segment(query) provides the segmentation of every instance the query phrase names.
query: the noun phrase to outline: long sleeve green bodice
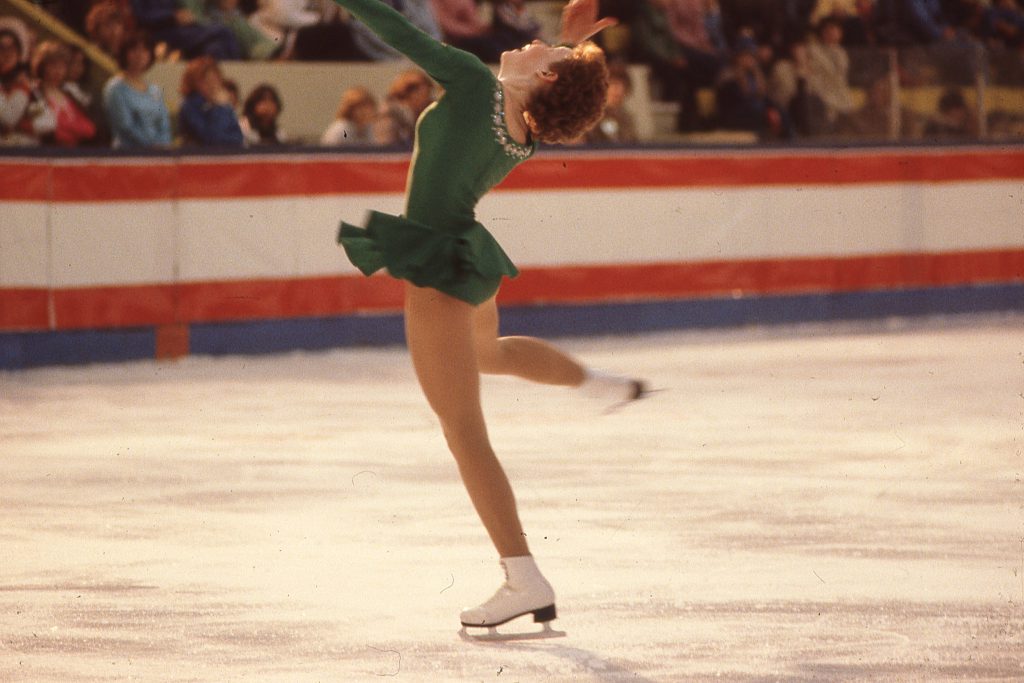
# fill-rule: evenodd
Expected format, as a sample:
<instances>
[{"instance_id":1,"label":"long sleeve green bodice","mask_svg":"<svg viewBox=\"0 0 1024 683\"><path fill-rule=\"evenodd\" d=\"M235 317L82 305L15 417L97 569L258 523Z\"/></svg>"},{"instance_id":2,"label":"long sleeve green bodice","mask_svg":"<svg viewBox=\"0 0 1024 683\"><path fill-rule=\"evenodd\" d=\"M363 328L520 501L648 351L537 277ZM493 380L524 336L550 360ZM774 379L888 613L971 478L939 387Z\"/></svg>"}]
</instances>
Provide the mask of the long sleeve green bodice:
<instances>
[{"instance_id":1,"label":"long sleeve green bodice","mask_svg":"<svg viewBox=\"0 0 1024 683\"><path fill-rule=\"evenodd\" d=\"M350 258L366 274L385 267L393 276L408 279L421 286L431 286L474 303L491 287L495 290L502 274L514 276L517 271L487 231L475 219L475 208L480 198L507 176L516 165L532 155L535 145L521 145L512 139L506 126L502 88L490 69L473 55L438 42L408 22L402 15L378 0L334 0L421 68L445 89L441 98L425 110L419 119L406 191L406 205L404 219L373 213L365 230L343 224L340 239ZM460 295L463 285L446 287L438 282L472 278L474 273L490 280L485 289L470 295ZM422 227L435 234L423 234Z\"/></svg>"}]
</instances>

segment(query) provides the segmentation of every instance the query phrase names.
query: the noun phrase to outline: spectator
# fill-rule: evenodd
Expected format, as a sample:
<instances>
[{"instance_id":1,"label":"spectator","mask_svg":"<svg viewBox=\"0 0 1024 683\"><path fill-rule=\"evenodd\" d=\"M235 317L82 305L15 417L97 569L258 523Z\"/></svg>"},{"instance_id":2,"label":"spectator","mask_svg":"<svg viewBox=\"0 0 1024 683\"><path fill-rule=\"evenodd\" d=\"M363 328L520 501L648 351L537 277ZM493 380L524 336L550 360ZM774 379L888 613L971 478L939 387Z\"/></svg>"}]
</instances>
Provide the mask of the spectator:
<instances>
[{"instance_id":1,"label":"spectator","mask_svg":"<svg viewBox=\"0 0 1024 683\"><path fill-rule=\"evenodd\" d=\"M706 8L704 18L705 29L712 46L714 53L724 60L730 52L727 39L724 32L724 23L719 0L706 0Z\"/></svg>"},{"instance_id":2,"label":"spectator","mask_svg":"<svg viewBox=\"0 0 1024 683\"><path fill-rule=\"evenodd\" d=\"M827 130L825 104L810 88L808 84L810 70L806 38L793 40L787 47L786 54L776 61L772 69L769 86L772 101L783 111L788 113L795 134L806 137L821 134Z\"/></svg>"},{"instance_id":3,"label":"spectator","mask_svg":"<svg viewBox=\"0 0 1024 683\"><path fill-rule=\"evenodd\" d=\"M974 138L978 135L978 128L976 119L961 92L955 89L951 89L944 92L940 98L937 111L927 123L924 130L924 136L931 139L946 140L958 140Z\"/></svg>"},{"instance_id":4,"label":"spectator","mask_svg":"<svg viewBox=\"0 0 1024 683\"><path fill-rule=\"evenodd\" d=\"M749 35L760 45L770 46L774 50L780 50L791 38L807 33L808 17L815 0L721 0L724 28L727 39L733 44L744 36Z\"/></svg>"},{"instance_id":5,"label":"spectator","mask_svg":"<svg viewBox=\"0 0 1024 683\"><path fill-rule=\"evenodd\" d=\"M707 6L704 0L646 0L632 28L635 57L650 66L654 78L660 86L660 100L678 101L680 108L676 128L681 131L692 130L702 125L697 102L697 92L699 88L713 85L721 66L721 57L716 53L706 29Z\"/></svg>"},{"instance_id":6,"label":"spectator","mask_svg":"<svg viewBox=\"0 0 1024 683\"><path fill-rule=\"evenodd\" d=\"M63 87L66 94L74 99L79 106L96 125L98 131L89 144L100 145L108 145L110 141L109 131L101 100L93 89L90 78L90 70L91 64L84 50L76 45L69 45L70 57L68 76Z\"/></svg>"},{"instance_id":7,"label":"spectator","mask_svg":"<svg viewBox=\"0 0 1024 683\"><path fill-rule=\"evenodd\" d=\"M318 10L314 12L307 8L296 8L296 12L312 14L316 17L313 23L299 27L291 31L286 39L289 44L286 54L289 59L296 59L304 61L346 61L351 60L362 61L374 58L358 48L355 43L357 20L350 15L343 14L328 0L322 0L328 4L314 5ZM399 11L409 4L403 0L387 0ZM422 4L428 0L417 0Z\"/></svg>"},{"instance_id":8,"label":"spectator","mask_svg":"<svg viewBox=\"0 0 1024 683\"><path fill-rule=\"evenodd\" d=\"M474 0L432 0L433 9L443 36L446 42L458 48L471 52L487 63L497 63L503 50L501 44L495 39L491 27L482 16Z\"/></svg>"},{"instance_id":9,"label":"spectator","mask_svg":"<svg viewBox=\"0 0 1024 683\"><path fill-rule=\"evenodd\" d=\"M265 60L273 58L279 51L280 45L255 28L239 8L239 0L186 0L186 6L204 24L227 27L234 36L243 57L255 60Z\"/></svg>"},{"instance_id":10,"label":"spectator","mask_svg":"<svg viewBox=\"0 0 1024 683\"><path fill-rule=\"evenodd\" d=\"M250 145L280 145L288 142L287 135L280 129L278 119L283 108L283 104L279 94L273 86L264 83L257 86L246 99L243 106L243 113L240 124L246 143Z\"/></svg>"},{"instance_id":11,"label":"spectator","mask_svg":"<svg viewBox=\"0 0 1024 683\"><path fill-rule=\"evenodd\" d=\"M949 23L943 13L940 0L879 0L876 6L877 14L876 21L880 40L891 45L905 45L921 43L929 43L953 40L956 36L956 31Z\"/></svg>"},{"instance_id":12,"label":"spectator","mask_svg":"<svg viewBox=\"0 0 1024 683\"><path fill-rule=\"evenodd\" d=\"M304 27L311 27L321 22L322 15L309 9L305 0L261 0L257 11L252 14L249 20L252 26L262 33L265 37L279 47L279 54L287 58L291 57L295 48L297 32ZM350 44L350 38L345 40Z\"/></svg>"},{"instance_id":13,"label":"spectator","mask_svg":"<svg viewBox=\"0 0 1024 683\"><path fill-rule=\"evenodd\" d=\"M77 146L82 142L91 140L96 134L96 126L74 98L65 91L65 83L68 79L68 69L71 58L71 52L65 44L56 41L48 40L37 45L32 57L32 76L36 84L33 93L34 103L52 117L54 124L52 129L39 138L43 143L71 147Z\"/></svg>"},{"instance_id":14,"label":"spectator","mask_svg":"<svg viewBox=\"0 0 1024 683\"><path fill-rule=\"evenodd\" d=\"M737 43L731 66L723 71L716 87L716 107L720 125L727 129L753 131L763 138L790 137L791 132L788 119L781 110L768 96L766 80L758 61L758 46L752 36L743 36Z\"/></svg>"},{"instance_id":15,"label":"spectator","mask_svg":"<svg viewBox=\"0 0 1024 683\"><path fill-rule=\"evenodd\" d=\"M182 78L181 93L185 98L179 111L179 127L185 142L209 146L224 146L241 147L244 142L243 135L220 69L213 57L205 56L192 60L187 66Z\"/></svg>"},{"instance_id":16,"label":"spectator","mask_svg":"<svg viewBox=\"0 0 1024 683\"><path fill-rule=\"evenodd\" d=\"M120 6L112 0L102 0L94 5L89 11L86 17L86 32L92 42L109 55L115 58L121 53L122 45L128 30L128 19Z\"/></svg>"},{"instance_id":17,"label":"spectator","mask_svg":"<svg viewBox=\"0 0 1024 683\"><path fill-rule=\"evenodd\" d=\"M359 57L364 60L376 61L395 60L404 59L403 55L388 45L360 21L353 19L347 24ZM441 32L431 7L430 0L383 0L388 4L405 16L410 22L435 39L441 40Z\"/></svg>"},{"instance_id":18,"label":"spectator","mask_svg":"<svg viewBox=\"0 0 1024 683\"><path fill-rule=\"evenodd\" d=\"M847 115L853 110L854 105L848 79L850 64L849 56L842 46L843 29L839 20L834 18L826 18L817 27L817 40L811 42L807 48L808 64L808 86L810 91L825 104L826 132L834 132L840 117Z\"/></svg>"},{"instance_id":19,"label":"spectator","mask_svg":"<svg viewBox=\"0 0 1024 683\"><path fill-rule=\"evenodd\" d=\"M36 99L36 94L32 88L26 65L23 39L16 29L6 25L0 29L0 144L7 146L24 146L38 144L41 136L52 133L56 125L55 114Z\"/></svg>"},{"instance_id":20,"label":"spectator","mask_svg":"<svg viewBox=\"0 0 1024 683\"><path fill-rule=\"evenodd\" d=\"M625 66L621 64L610 65L605 111L602 119L586 136L586 142L598 144L617 143L621 144L637 142L637 133L634 119L632 115L625 107L625 103L632 90L632 80Z\"/></svg>"},{"instance_id":21,"label":"spectator","mask_svg":"<svg viewBox=\"0 0 1024 683\"><path fill-rule=\"evenodd\" d=\"M527 44L541 37L541 26L539 22L531 13L523 0L496 0L494 3L491 30L496 41L502 49L514 49Z\"/></svg>"},{"instance_id":22,"label":"spectator","mask_svg":"<svg viewBox=\"0 0 1024 683\"><path fill-rule=\"evenodd\" d=\"M355 87L347 90L342 94L335 120L328 126L321 139L321 144L331 146L349 146L370 145L375 143L374 126L377 116L377 101L365 87Z\"/></svg>"},{"instance_id":23,"label":"spectator","mask_svg":"<svg viewBox=\"0 0 1024 683\"><path fill-rule=\"evenodd\" d=\"M984 13L983 28L983 36L991 43L1017 49L1024 47L1024 11L1017 0L995 0L992 6Z\"/></svg>"},{"instance_id":24,"label":"spectator","mask_svg":"<svg viewBox=\"0 0 1024 683\"><path fill-rule=\"evenodd\" d=\"M810 16L810 25L818 26L822 20L828 18L837 20L842 24L845 45L862 45L870 42L872 35L871 25L874 8L874 0L818 0Z\"/></svg>"},{"instance_id":25,"label":"spectator","mask_svg":"<svg viewBox=\"0 0 1024 683\"><path fill-rule=\"evenodd\" d=\"M172 141L170 119L161 88L155 84L147 82L145 76L154 59L153 47L144 34L134 34L126 39L119 60L122 71L108 80L103 91L103 100L112 137L112 145L117 148L142 147L169 147Z\"/></svg>"},{"instance_id":26,"label":"spectator","mask_svg":"<svg viewBox=\"0 0 1024 683\"><path fill-rule=\"evenodd\" d=\"M65 93L72 97L84 110L89 111L93 104L94 99L93 95L89 90L88 82L89 70L89 61L83 49L79 46L68 45L69 55L68 75L63 87Z\"/></svg>"},{"instance_id":27,"label":"spectator","mask_svg":"<svg viewBox=\"0 0 1024 683\"><path fill-rule=\"evenodd\" d=\"M812 25L818 25L824 18L839 18L852 16L856 14L856 8L857 0L817 0L809 18Z\"/></svg>"},{"instance_id":28,"label":"spectator","mask_svg":"<svg viewBox=\"0 0 1024 683\"><path fill-rule=\"evenodd\" d=\"M187 60L202 56L209 56L217 60L232 60L241 58L241 52L233 33L225 26L202 24L193 13L181 5L180 0L131 0L133 11L138 25L148 31L155 41L166 43L169 49L179 51Z\"/></svg>"},{"instance_id":29,"label":"spectator","mask_svg":"<svg viewBox=\"0 0 1024 683\"><path fill-rule=\"evenodd\" d=\"M958 31L962 31L975 36L981 36L983 17L988 8L994 4L991 0L942 0L942 9L945 20Z\"/></svg>"},{"instance_id":30,"label":"spectator","mask_svg":"<svg viewBox=\"0 0 1024 683\"><path fill-rule=\"evenodd\" d=\"M719 53L708 31L709 22L713 24L713 16L710 12L710 6L707 0L667 0L665 4L672 32L677 42L681 47L686 64L685 69L689 82L687 107L684 108L680 129L691 130L698 127L700 123L696 103L696 91L700 88L711 86L715 83L725 53Z\"/></svg>"},{"instance_id":31,"label":"spectator","mask_svg":"<svg viewBox=\"0 0 1024 683\"><path fill-rule=\"evenodd\" d=\"M37 46L32 59L32 75L37 80L38 98L54 115L56 125L52 133L42 138L43 142L55 144L66 147L74 147L95 137L97 131L94 123L74 99L66 93L64 86L68 76L71 54L66 45L55 41L44 41Z\"/></svg>"},{"instance_id":32,"label":"spectator","mask_svg":"<svg viewBox=\"0 0 1024 683\"><path fill-rule=\"evenodd\" d=\"M385 104L377 119L375 127L375 136L380 144L390 146L411 146L415 130L416 122L422 111L434 101L434 83L419 69L410 69L398 75L390 85Z\"/></svg>"},{"instance_id":33,"label":"spectator","mask_svg":"<svg viewBox=\"0 0 1024 683\"><path fill-rule=\"evenodd\" d=\"M772 36L771 47L778 52L786 43L790 39L796 36L806 35L810 31L812 26L809 18L817 0L781 0L781 13L776 14L775 32Z\"/></svg>"},{"instance_id":34,"label":"spectator","mask_svg":"<svg viewBox=\"0 0 1024 683\"><path fill-rule=\"evenodd\" d=\"M4 15L0 15L0 30L6 30L13 33L21 46L22 51L19 60L24 66L29 62L34 44L34 36L29 30L25 22L14 16Z\"/></svg>"}]
</instances>

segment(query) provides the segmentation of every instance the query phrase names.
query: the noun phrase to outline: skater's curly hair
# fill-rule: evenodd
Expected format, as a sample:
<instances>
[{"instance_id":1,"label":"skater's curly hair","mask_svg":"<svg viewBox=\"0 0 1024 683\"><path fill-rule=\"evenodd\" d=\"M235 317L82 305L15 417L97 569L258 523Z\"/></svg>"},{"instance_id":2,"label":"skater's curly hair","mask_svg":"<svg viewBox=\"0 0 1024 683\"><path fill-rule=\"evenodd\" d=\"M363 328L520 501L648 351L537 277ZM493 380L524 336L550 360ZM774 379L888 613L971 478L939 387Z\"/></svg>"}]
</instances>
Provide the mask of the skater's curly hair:
<instances>
[{"instance_id":1,"label":"skater's curly hair","mask_svg":"<svg viewBox=\"0 0 1024 683\"><path fill-rule=\"evenodd\" d=\"M535 138L547 143L567 142L577 139L599 122L604 112L608 82L608 70L603 50L592 42L588 41L574 47L571 56L553 63L549 69L558 76L549 86L536 90L526 104L525 109L529 114L532 132Z\"/></svg>"}]
</instances>

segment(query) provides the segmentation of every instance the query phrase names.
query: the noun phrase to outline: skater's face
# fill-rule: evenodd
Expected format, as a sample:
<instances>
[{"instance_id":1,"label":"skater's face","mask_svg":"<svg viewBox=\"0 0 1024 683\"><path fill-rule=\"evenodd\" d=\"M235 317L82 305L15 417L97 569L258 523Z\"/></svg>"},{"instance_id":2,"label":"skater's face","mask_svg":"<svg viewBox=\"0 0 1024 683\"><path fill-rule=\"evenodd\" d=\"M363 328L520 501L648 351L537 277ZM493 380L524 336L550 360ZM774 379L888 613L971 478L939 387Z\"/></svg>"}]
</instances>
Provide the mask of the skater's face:
<instances>
[{"instance_id":1,"label":"skater's face","mask_svg":"<svg viewBox=\"0 0 1024 683\"><path fill-rule=\"evenodd\" d=\"M557 78L551 70L551 65L557 62L572 57L572 49L564 46L555 47L538 40L536 40L518 49L504 52L501 56L501 77L530 77L535 76L546 82Z\"/></svg>"}]
</instances>

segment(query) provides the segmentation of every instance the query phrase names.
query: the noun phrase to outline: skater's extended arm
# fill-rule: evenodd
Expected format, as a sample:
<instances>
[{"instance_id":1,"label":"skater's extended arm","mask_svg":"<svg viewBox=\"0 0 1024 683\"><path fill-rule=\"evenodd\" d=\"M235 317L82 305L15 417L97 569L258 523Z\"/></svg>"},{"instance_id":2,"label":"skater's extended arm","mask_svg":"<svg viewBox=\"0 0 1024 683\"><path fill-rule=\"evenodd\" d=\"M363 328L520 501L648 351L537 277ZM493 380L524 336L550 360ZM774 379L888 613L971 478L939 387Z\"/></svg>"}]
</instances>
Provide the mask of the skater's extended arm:
<instances>
[{"instance_id":1,"label":"skater's extended arm","mask_svg":"<svg viewBox=\"0 0 1024 683\"><path fill-rule=\"evenodd\" d=\"M403 54L442 84L453 76L454 62L460 61L455 55L458 51L439 42L410 22L405 16L379 0L334 0L369 28L386 43Z\"/></svg>"}]
</instances>

